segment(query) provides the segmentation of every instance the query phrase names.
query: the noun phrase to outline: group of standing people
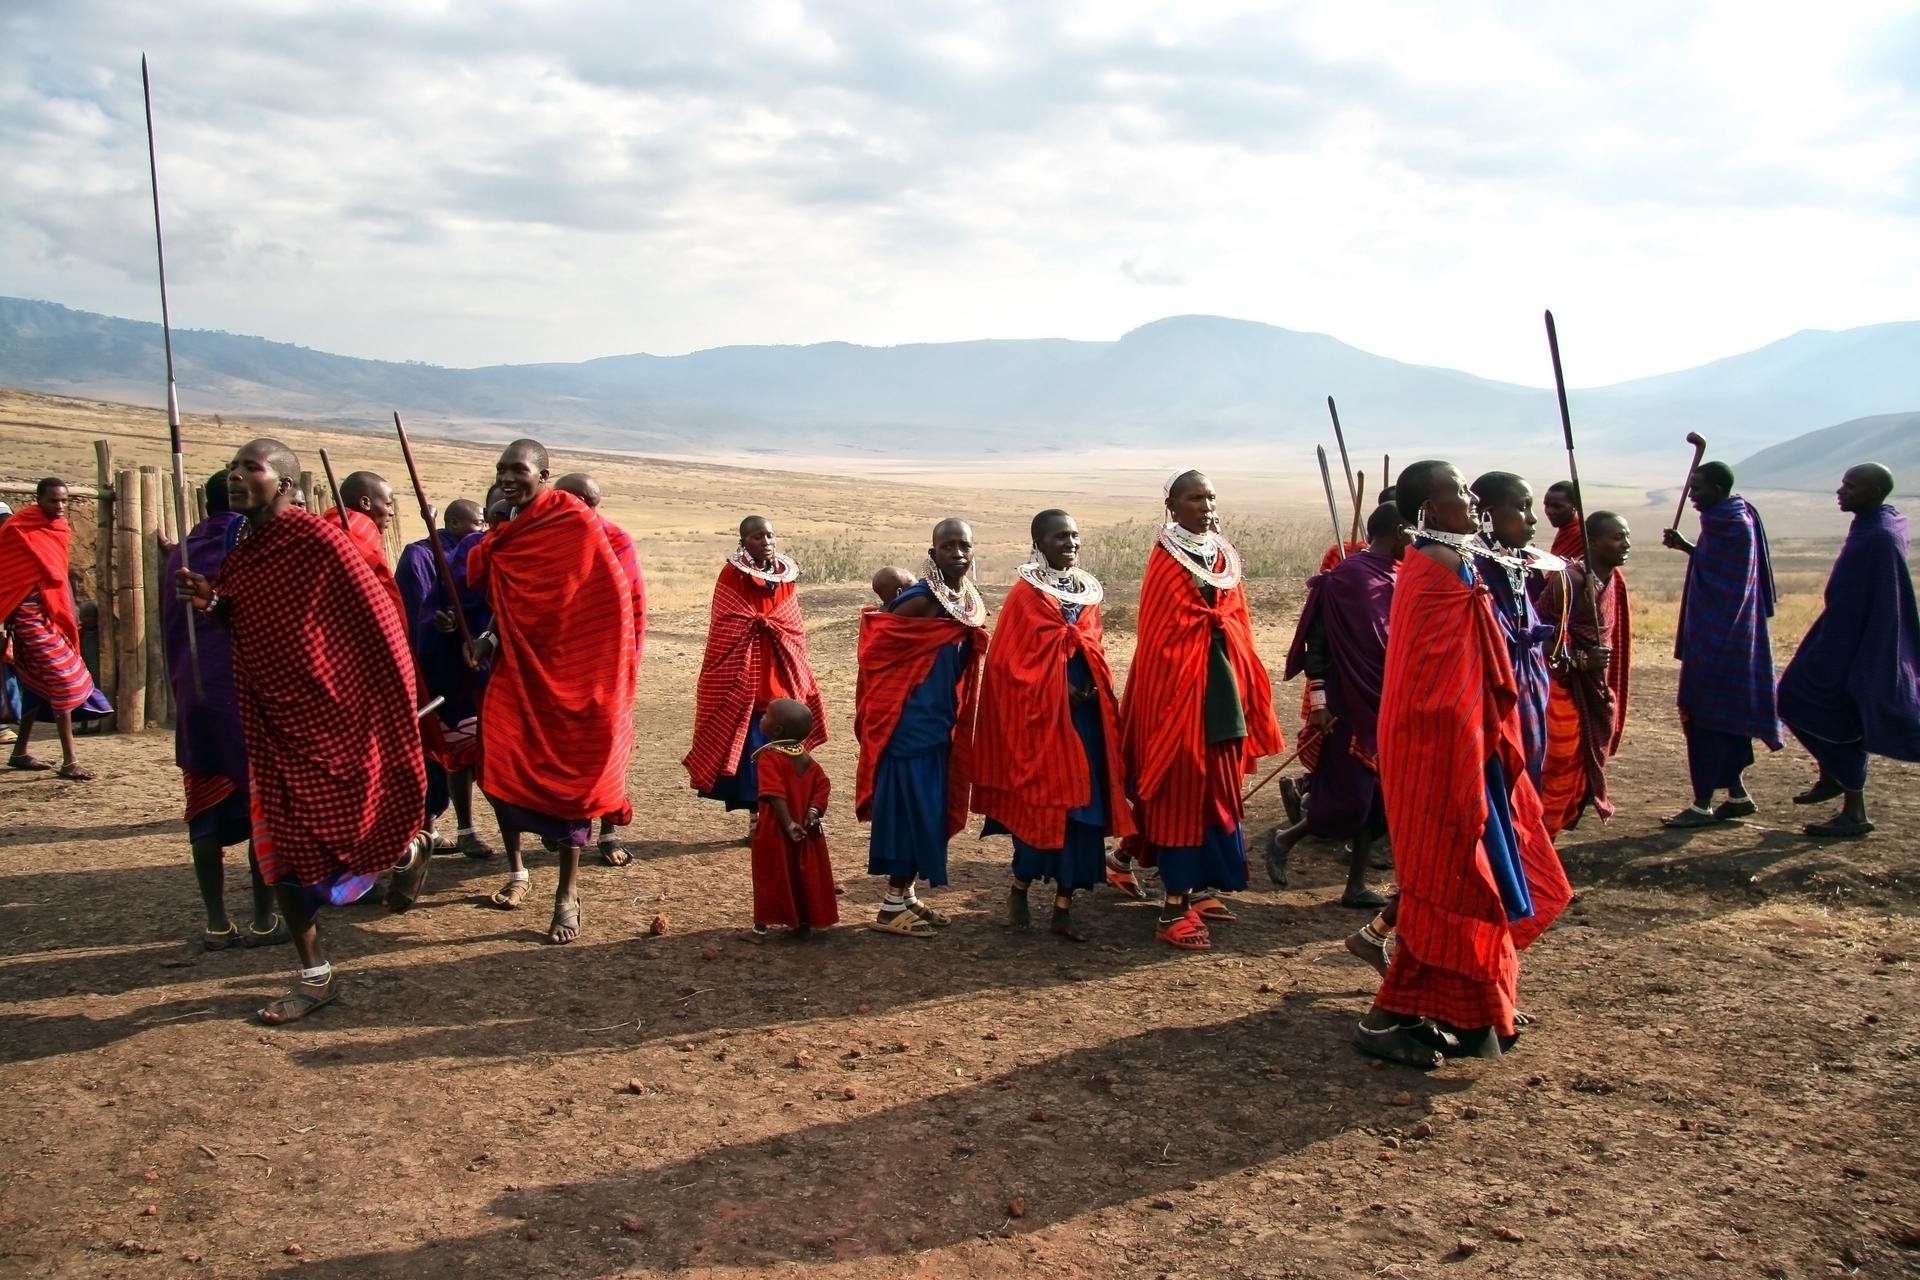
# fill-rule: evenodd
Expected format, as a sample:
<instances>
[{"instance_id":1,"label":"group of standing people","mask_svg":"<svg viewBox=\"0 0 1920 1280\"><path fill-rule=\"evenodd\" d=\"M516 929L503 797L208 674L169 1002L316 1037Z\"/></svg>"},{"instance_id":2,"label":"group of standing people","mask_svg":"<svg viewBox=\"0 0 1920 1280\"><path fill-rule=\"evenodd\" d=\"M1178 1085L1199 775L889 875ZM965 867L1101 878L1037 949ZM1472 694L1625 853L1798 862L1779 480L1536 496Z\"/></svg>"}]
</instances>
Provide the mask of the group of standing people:
<instances>
[{"instance_id":1,"label":"group of standing people","mask_svg":"<svg viewBox=\"0 0 1920 1280\"><path fill-rule=\"evenodd\" d=\"M208 515L171 554L176 593L165 621L189 830L211 948L293 942L300 981L260 1013L269 1023L297 1020L334 999L337 986L318 943L317 910L365 897L387 875L386 906L404 912L419 898L435 849L492 857L472 822L476 785L495 812L510 870L492 904L517 909L531 888L522 842L534 835L560 859L549 942L579 935L578 865L598 826L602 861L623 866L634 685L645 644L645 587L632 539L598 513L599 487L584 473L550 480L546 449L523 439L501 453L486 501L450 503L441 529L386 567L381 534L392 517L392 487L370 471L348 476L334 513L303 510L298 460L283 443L252 440L207 487ZM1377 912L1346 946L1381 970L1381 987L1355 1038L1363 1053L1423 1067L1455 1054L1496 1054L1519 1033L1518 956L1573 897L1552 841L1589 808L1610 815L1605 765L1622 740L1631 658L1627 521L1553 485L1542 506L1557 531L1550 556L1533 551L1533 491L1521 476L1491 471L1470 484L1447 462L1407 467L1365 522L1367 540L1336 547L1309 586L1284 671L1304 678L1301 780L1282 783L1289 821L1265 838L1266 870L1283 884L1293 848L1309 835L1350 843L1345 905ZM868 871L885 885L870 929L925 940L953 922L917 890L947 884L949 841L978 813L984 835L1011 838L1007 923L1029 928L1033 884L1052 885L1051 933L1078 943L1073 896L1103 883L1141 898L1140 870L1156 868L1163 894L1154 937L1176 950L1207 951L1249 880L1243 781L1286 747L1266 667L1256 650L1239 554L1222 532L1208 476L1184 469L1163 486L1166 516L1142 575L1135 648L1122 691L1105 649L1102 584L1079 563L1080 529L1068 511L1042 510L990 637L965 520L936 524L922 572L881 569L858 638L856 815L869 825ZM1821 767L1803 802L1843 801L1812 835L1864 835L1866 755L1920 759L1920 639L1891 474L1871 464L1848 471L1839 502L1856 517L1820 619L1775 691L1767 626L1773 589L1764 530L1724 464L1706 463L1690 479L1701 539L1664 538L1690 557L1678 635L1681 710L1695 800L1667 825L1702 827L1756 811L1742 781L1754 737L1777 749L1782 715ZM837 887L821 826L832 788L813 752L829 732L795 587L800 570L757 514L718 573L686 771L698 794L751 815L754 928L802 934L838 922ZM98 693L45 675L72 667L61 483L46 481L37 507L0 528L0 598L21 676L55 717L92 704ZM223 850L248 844L254 911L244 931L225 912ZM1370 857L1390 839L1398 892L1385 899L1365 884ZM198 670L184 641L199 621Z\"/></svg>"}]
</instances>

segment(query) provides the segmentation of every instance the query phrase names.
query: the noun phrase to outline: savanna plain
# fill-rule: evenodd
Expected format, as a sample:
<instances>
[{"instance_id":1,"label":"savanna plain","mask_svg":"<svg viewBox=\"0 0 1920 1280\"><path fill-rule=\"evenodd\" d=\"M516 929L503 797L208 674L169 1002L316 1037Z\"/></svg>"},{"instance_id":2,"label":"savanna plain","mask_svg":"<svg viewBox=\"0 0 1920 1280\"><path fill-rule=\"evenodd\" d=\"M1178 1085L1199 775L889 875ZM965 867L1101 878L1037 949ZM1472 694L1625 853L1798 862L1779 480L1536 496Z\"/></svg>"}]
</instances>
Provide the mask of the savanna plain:
<instances>
[{"instance_id":1,"label":"savanna plain","mask_svg":"<svg viewBox=\"0 0 1920 1280\"><path fill-rule=\"evenodd\" d=\"M1657 544L1662 512L1634 494L1636 641L1631 720L1612 778L1620 813L1567 832L1560 847L1581 898L1524 960L1522 1003L1539 1019L1509 1057L1421 1074L1369 1064L1348 1045L1374 977L1338 945L1363 917L1339 906L1340 850L1303 845L1286 889L1256 879L1207 956L1178 955L1151 941L1153 909L1095 890L1074 911L1094 940L1081 947L1003 924L1007 842L956 837L952 886L932 894L957 923L931 942L864 931L877 897L852 811L854 638L872 567L915 564L935 518L972 519L990 601L1003 595L1037 507L1072 508L1109 590L1109 648L1119 672L1129 664L1137 579L1161 477L1144 469L995 477L989 468L839 475L562 452L554 468L593 470L641 551L653 597L631 772L633 866L583 868L583 936L565 948L540 945L555 870L536 852L533 897L517 914L484 905L503 864L440 857L414 912L354 906L324 920L343 997L307 1022L269 1030L249 1014L290 982L288 950L203 952L169 730L82 739L95 783L0 775L0 1274L26 1276L719 1276L1576 1277L1905 1275L1920 1271L1920 1064L1919 769L1875 762L1873 837L1853 844L1808 841L1790 799L1812 772L1793 746L1754 769L1757 819L1687 834L1657 824L1687 799L1670 652L1679 567ZM800 587L833 738L818 755L837 787L828 827L844 924L807 943L751 941L745 822L693 797L682 773L712 577L747 511L766 513L812 574ZM1226 529L1249 555L1257 644L1278 679L1308 571L1330 536L1317 486L1203 457L1221 491ZM150 409L0 392L2 478L92 480L92 439L111 438L123 464L165 462L165 421ZM190 418L189 473L206 477L248 436L268 433L396 480L405 537L422 530L390 435ZM1774 636L1783 664L1811 616L1843 520L1835 512L1777 546L1784 597ZM416 446L433 502L482 493L497 448L433 439ZM1271 787L1249 803L1254 838L1282 816ZM1276 695L1293 738L1300 694L1288 685ZM229 901L244 912L242 866L233 862Z\"/></svg>"}]
</instances>

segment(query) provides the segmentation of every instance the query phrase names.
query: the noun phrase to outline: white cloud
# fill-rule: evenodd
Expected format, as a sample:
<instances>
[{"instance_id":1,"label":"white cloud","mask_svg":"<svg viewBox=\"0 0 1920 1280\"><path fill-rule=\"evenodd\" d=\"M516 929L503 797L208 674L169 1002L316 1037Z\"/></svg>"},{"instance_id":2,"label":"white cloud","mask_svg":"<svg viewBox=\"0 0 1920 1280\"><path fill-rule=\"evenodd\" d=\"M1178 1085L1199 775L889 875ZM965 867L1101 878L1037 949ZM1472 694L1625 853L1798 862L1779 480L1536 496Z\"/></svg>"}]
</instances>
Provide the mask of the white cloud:
<instances>
[{"instance_id":1,"label":"white cloud","mask_svg":"<svg viewBox=\"0 0 1920 1280\"><path fill-rule=\"evenodd\" d=\"M1784 5L1642 3L1579 11L1478 1L1449 6L1197 3L1004 4L773 0L741 5L574 3L252 5L38 0L0 15L0 290L144 317L153 305L137 54L152 53L177 322L251 332L355 354L473 364L836 338L877 343L993 336L1104 337L1167 313L1216 312L1331 333L1384 354L1538 383L1547 377L1538 311L1556 308L1574 381L1591 384L1688 365L1805 328L1911 318L1920 274L1920 14L1913 5L1864 0L1827 13Z\"/></svg>"}]
</instances>

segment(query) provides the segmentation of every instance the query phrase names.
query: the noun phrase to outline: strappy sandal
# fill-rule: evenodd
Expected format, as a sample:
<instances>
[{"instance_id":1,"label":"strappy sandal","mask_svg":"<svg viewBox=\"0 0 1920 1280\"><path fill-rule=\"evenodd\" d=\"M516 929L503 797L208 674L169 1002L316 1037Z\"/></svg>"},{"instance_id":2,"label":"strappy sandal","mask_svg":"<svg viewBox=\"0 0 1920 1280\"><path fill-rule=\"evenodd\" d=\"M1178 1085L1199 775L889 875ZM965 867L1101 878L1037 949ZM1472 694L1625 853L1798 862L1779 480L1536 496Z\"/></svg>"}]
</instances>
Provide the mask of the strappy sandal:
<instances>
[{"instance_id":1,"label":"strappy sandal","mask_svg":"<svg viewBox=\"0 0 1920 1280\"><path fill-rule=\"evenodd\" d=\"M226 929L222 931L203 929L201 940L202 952L212 952L223 951L241 943L238 930L229 919Z\"/></svg>"},{"instance_id":2,"label":"strappy sandal","mask_svg":"<svg viewBox=\"0 0 1920 1280\"><path fill-rule=\"evenodd\" d=\"M469 831L457 836L454 846L455 850L469 858L477 860L491 859L496 852L480 838L477 833Z\"/></svg>"},{"instance_id":3,"label":"strappy sandal","mask_svg":"<svg viewBox=\"0 0 1920 1280\"><path fill-rule=\"evenodd\" d=\"M7 761L7 767L11 769L34 772L42 772L50 770L53 766L24 754L15 754L10 756Z\"/></svg>"},{"instance_id":4,"label":"strappy sandal","mask_svg":"<svg viewBox=\"0 0 1920 1280\"><path fill-rule=\"evenodd\" d=\"M259 1020L269 1025L282 1025L299 1020L333 1001L337 994L337 985L330 976L325 984L313 984L303 981L291 992L258 1011Z\"/></svg>"},{"instance_id":5,"label":"strappy sandal","mask_svg":"<svg viewBox=\"0 0 1920 1280\"><path fill-rule=\"evenodd\" d=\"M1271 882L1276 886L1284 889L1287 885L1289 860L1291 851L1282 844L1280 838L1281 827L1274 827L1269 831L1265 841L1264 865Z\"/></svg>"},{"instance_id":6,"label":"strappy sandal","mask_svg":"<svg viewBox=\"0 0 1920 1280\"><path fill-rule=\"evenodd\" d=\"M551 945L565 945L575 940L579 936L581 917L580 901L576 898L565 903L556 904L553 917L544 940ZM567 937L556 937L556 933L564 929L572 931Z\"/></svg>"},{"instance_id":7,"label":"strappy sandal","mask_svg":"<svg viewBox=\"0 0 1920 1280\"><path fill-rule=\"evenodd\" d=\"M951 917L916 898L907 900L906 910L928 924L936 928L946 928L952 924Z\"/></svg>"},{"instance_id":8,"label":"strappy sandal","mask_svg":"<svg viewBox=\"0 0 1920 1280\"><path fill-rule=\"evenodd\" d=\"M874 931L900 936L923 939L934 937L936 930L932 925L908 909L903 909L898 912L868 922L868 928Z\"/></svg>"},{"instance_id":9,"label":"strappy sandal","mask_svg":"<svg viewBox=\"0 0 1920 1280\"><path fill-rule=\"evenodd\" d=\"M1203 922L1209 925L1213 923L1236 923L1239 917L1226 906L1217 895L1207 894L1188 899L1188 907Z\"/></svg>"},{"instance_id":10,"label":"strappy sandal","mask_svg":"<svg viewBox=\"0 0 1920 1280\"><path fill-rule=\"evenodd\" d=\"M1020 929L1030 928L1032 922L1031 909L1026 889L1015 886L1010 888L1008 900L1008 923L1011 928Z\"/></svg>"},{"instance_id":11,"label":"strappy sandal","mask_svg":"<svg viewBox=\"0 0 1920 1280\"><path fill-rule=\"evenodd\" d=\"M1443 1051L1426 1043L1405 1026L1397 1026L1375 1031L1357 1023L1353 1044L1361 1054L1387 1062L1427 1070L1439 1067L1444 1060Z\"/></svg>"},{"instance_id":12,"label":"strappy sandal","mask_svg":"<svg viewBox=\"0 0 1920 1280\"><path fill-rule=\"evenodd\" d=\"M1662 827L1673 829L1695 829L1718 825L1722 820L1716 812L1690 806L1661 820Z\"/></svg>"},{"instance_id":13,"label":"strappy sandal","mask_svg":"<svg viewBox=\"0 0 1920 1280\"><path fill-rule=\"evenodd\" d=\"M1795 795L1791 800L1794 805L1802 806L1822 803L1840 798L1844 794L1844 790L1836 781L1823 777L1815 782L1809 789Z\"/></svg>"},{"instance_id":14,"label":"strappy sandal","mask_svg":"<svg viewBox=\"0 0 1920 1280\"><path fill-rule=\"evenodd\" d=\"M1117 864L1109 854L1106 859L1105 875L1107 883L1124 897L1137 901L1145 899L1145 893L1131 868Z\"/></svg>"},{"instance_id":15,"label":"strappy sandal","mask_svg":"<svg viewBox=\"0 0 1920 1280\"><path fill-rule=\"evenodd\" d=\"M1345 940L1344 947L1347 952L1371 966L1384 978L1390 965L1388 948L1384 941L1376 941L1370 927L1355 932Z\"/></svg>"},{"instance_id":16,"label":"strappy sandal","mask_svg":"<svg viewBox=\"0 0 1920 1280\"><path fill-rule=\"evenodd\" d=\"M1730 798L1714 808L1712 812L1715 819L1723 822L1755 815L1758 811L1757 803L1749 795L1736 798Z\"/></svg>"},{"instance_id":17,"label":"strappy sandal","mask_svg":"<svg viewBox=\"0 0 1920 1280\"><path fill-rule=\"evenodd\" d=\"M287 944L292 941L291 930L284 917L276 915L272 926L266 931L255 930L251 924L246 932L238 939L247 949Z\"/></svg>"},{"instance_id":18,"label":"strappy sandal","mask_svg":"<svg viewBox=\"0 0 1920 1280\"><path fill-rule=\"evenodd\" d=\"M490 900L492 906L505 910L519 909L530 890L530 877L509 877L502 889L492 894Z\"/></svg>"},{"instance_id":19,"label":"strappy sandal","mask_svg":"<svg viewBox=\"0 0 1920 1280\"><path fill-rule=\"evenodd\" d=\"M64 764L57 769L56 776L61 779L78 782L94 781L97 775L86 767L76 763Z\"/></svg>"},{"instance_id":20,"label":"strappy sandal","mask_svg":"<svg viewBox=\"0 0 1920 1280\"><path fill-rule=\"evenodd\" d=\"M631 864L632 856L618 839L598 841L598 853L603 864L610 867L622 868Z\"/></svg>"},{"instance_id":21,"label":"strappy sandal","mask_svg":"<svg viewBox=\"0 0 1920 1280\"><path fill-rule=\"evenodd\" d=\"M1052 914L1048 927L1050 934L1075 943L1084 943L1089 941L1089 936L1074 925L1069 909L1056 908Z\"/></svg>"},{"instance_id":22,"label":"strappy sandal","mask_svg":"<svg viewBox=\"0 0 1920 1280\"><path fill-rule=\"evenodd\" d=\"M1386 906L1387 898L1375 891L1364 889L1357 891L1343 892L1339 905L1344 907L1360 909L1378 910Z\"/></svg>"},{"instance_id":23,"label":"strappy sandal","mask_svg":"<svg viewBox=\"0 0 1920 1280\"><path fill-rule=\"evenodd\" d=\"M410 842L407 861L394 869L384 902L388 910L396 914L404 913L414 906L423 891L431 861L431 840L425 833L420 833Z\"/></svg>"},{"instance_id":24,"label":"strappy sandal","mask_svg":"<svg viewBox=\"0 0 1920 1280\"><path fill-rule=\"evenodd\" d=\"M1195 911L1189 910L1174 920L1161 922L1155 931L1155 939L1182 951L1207 951L1212 949L1210 933Z\"/></svg>"}]
</instances>

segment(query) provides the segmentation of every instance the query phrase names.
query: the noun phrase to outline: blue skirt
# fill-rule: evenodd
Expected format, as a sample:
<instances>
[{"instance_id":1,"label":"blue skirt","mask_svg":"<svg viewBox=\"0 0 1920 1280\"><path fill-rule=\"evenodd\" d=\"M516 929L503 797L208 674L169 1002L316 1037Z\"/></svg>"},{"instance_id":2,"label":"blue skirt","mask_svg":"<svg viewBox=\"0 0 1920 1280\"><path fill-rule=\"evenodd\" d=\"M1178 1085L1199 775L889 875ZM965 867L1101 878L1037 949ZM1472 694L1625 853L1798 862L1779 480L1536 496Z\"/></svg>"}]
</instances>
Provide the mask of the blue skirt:
<instances>
[{"instance_id":1,"label":"blue skirt","mask_svg":"<svg viewBox=\"0 0 1920 1280\"><path fill-rule=\"evenodd\" d=\"M910 754L886 752L876 764L869 855L868 873L905 881L924 878L933 888L948 884L947 790L950 743L932 749Z\"/></svg>"},{"instance_id":2,"label":"blue skirt","mask_svg":"<svg viewBox=\"0 0 1920 1280\"><path fill-rule=\"evenodd\" d=\"M1040 849L1013 836L1012 876L1016 880L1029 883L1037 881L1054 883L1061 894L1068 894L1104 883L1105 874L1105 839L1103 826L1068 820L1064 847L1055 849ZM984 825L982 836L1012 833L995 820L989 819Z\"/></svg>"},{"instance_id":3,"label":"blue skirt","mask_svg":"<svg viewBox=\"0 0 1920 1280\"><path fill-rule=\"evenodd\" d=\"M1202 843L1197 846L1155 848L1155 854L1163 886L1171 893L1184 894L1197 889L1213 889L1221 891L1241 891L1248 887L1247 859L1242 829L1237 826L1229 830L1209 825L1203 829Z\"/></svg>"},{"instance_id":4,"label":"blue skirt","mask_svg":"<svg viewBox=\"0 0 1920 1280\"><path fill-rule=\"evenodd\" d=\"M711 789L697 792L703 798L723 801L726 811L755 810L759 803L755 752L768 741L761 729L761 717L765 708L755 708L750 715L748 728L741 755L732 774L719 776Z\"/></svg>"}]
</instances>

